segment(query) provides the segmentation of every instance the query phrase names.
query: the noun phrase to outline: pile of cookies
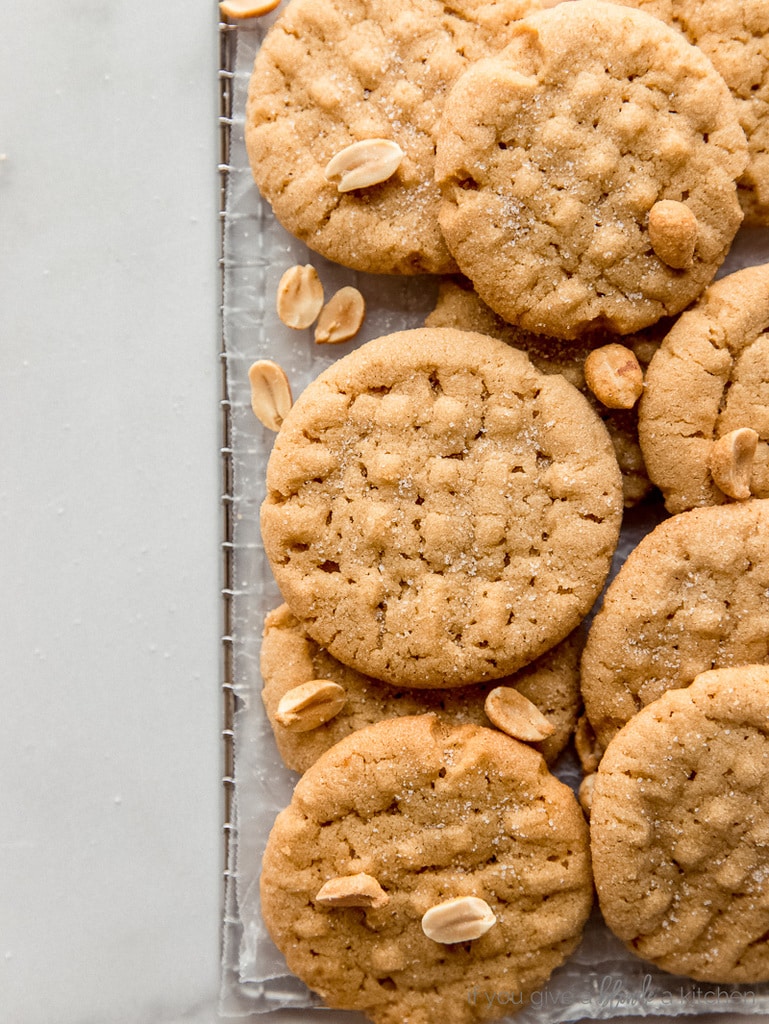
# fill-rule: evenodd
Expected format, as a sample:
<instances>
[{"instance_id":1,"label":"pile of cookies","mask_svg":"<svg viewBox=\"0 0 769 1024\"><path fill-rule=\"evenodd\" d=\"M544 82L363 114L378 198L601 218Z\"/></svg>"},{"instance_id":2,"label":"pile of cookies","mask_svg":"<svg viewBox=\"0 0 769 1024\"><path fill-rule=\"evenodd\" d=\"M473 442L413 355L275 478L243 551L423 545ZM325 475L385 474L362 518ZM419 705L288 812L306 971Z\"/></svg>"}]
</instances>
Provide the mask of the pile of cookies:
<instances>
[{"instance_id":1,"label":"pile of cookies","mask_svg":"<svg viewBox=\"0 0 769 1024\"><path fill-rule=\"evenodd\" d=\"M287 376L269 360L252 367L253 410L276 433L261 520L265 552L285 602L266 617L262 650L263 699L284 762L302 775L266 846L261 882L263 919L291 968L333 1008L358 1009L380 1024L467 1022L498 1018L523 1006L577 946L596 891L605 921L634 953L665 970L710 982L769 981L769 639L769 265L747 268L711 284L742 222L769 226L769 15L764 5L710 0L564 0L290 0L260 47L249 89L245 140L257 184L283 225L316 252L349 268L372 273L445 275L426 325L366 342L332 364L293 403ZM289 268L277 301L282 320L324 342L350 339L364 317L363 296L337 293L327 306L314 268ZM625 507L661 499L670 515L639 544L611 583L590 626L587 619L607 582ZM579 800L549 769L572 738L585 772Z\"/></svg>"}]
</instances>

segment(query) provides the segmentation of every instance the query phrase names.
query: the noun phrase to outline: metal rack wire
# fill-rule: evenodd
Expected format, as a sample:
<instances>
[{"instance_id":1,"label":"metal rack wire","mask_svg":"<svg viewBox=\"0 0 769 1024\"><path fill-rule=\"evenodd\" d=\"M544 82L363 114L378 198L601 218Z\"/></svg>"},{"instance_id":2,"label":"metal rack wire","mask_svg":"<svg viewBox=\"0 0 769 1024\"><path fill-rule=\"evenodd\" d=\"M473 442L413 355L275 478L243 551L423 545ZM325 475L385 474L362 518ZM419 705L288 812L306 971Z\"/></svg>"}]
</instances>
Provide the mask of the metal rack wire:
<instances>
[{"instance_id":1,"label":"metal rack wire","mask_svg":"<svg viewBox=\"0 0 769 1024\"><path fill-rule=\"evenodd\" d=\"M243 203L244 184L253 184L241 144L244 81L241 72L257 38L256 32L225 22L219 24L219 180L221 304L220 308L221 452L221 502L222 628L221 651L224 902L222 938L222 1015L241 1019L266 1009L294 1008L313 1018L307 991L297 980L275 972L267 977L255 968L255 946L242 925L254 905L248 902L249 882L254 876L254 809L264 790L255 788L253 773L244 788L244 766L251 771L257 759L247 757L256 744L243 743L245 722L249 730L254 717L244 699L243 649L255 640L243 636L243 607L262 609L262 597L244 589L242 567L256 564L250 553L256 489L250 490L251 508L243 508L243 446L260 452L255 432L241 429L240 413L250 416L245 370L248 358L263 356L256 342L257 318L261 331L260 292L252 281L263 278L265 262L277 244L269 229L275 218L261 220L255 203ZM638 999L641 978L630 956L617 951L615 960L606 960L604 934L598 943L586 939L588 953L571 964L561 983L561 998L581 999L581 1016L601 1016L594 989L603 976L621 983L622 998ZM319 367L318 356L302 350L298 340L291 359L302 372ZM690 1012L717 1009L706 997L698 1000L687 993L678 1002ZM253 244L246 263L242 261L243 242L250 230ZM241 297L248 291L248 326L244 329ZM239 890L236 894L235 859L240 842ZM671 1010L667 991L656 1012ZM234 732L238 732L237 773L235 766ZM390 304L383 325L390 331ZM759 1003L752 1012L764 1011L767 1003ZM243 267L253 279L246 287ZM269 776L271 793L278 780ZM552 1013L562 1012L557 1003L550 1007ZM225 275L229 294L225 308ZM654 1012L654 1004L648 1003L645 1012ZM225 227L230 229L225 251ZM252 713L262 702L254 699ZM267 241L259 249L258 236ZM247 656L253 658L253 645Z\"/></svg>"},{"instance_id":2,"label":"metal rack wire","mask_svg":"<svg viewBox=\"0 0 769 1024\"><path fill-rule=\"evenodd\" d=\"M221 684L223 701L222 720L223 767L222 775L224 818L223 822L224 854L224 882L225 888L231 872L231 842L234 830L233 801L234 772L233 721L235 706L232 666L232 574L233 570L232 503L232 456L230 406L224 332L224 251L226 204L228 184L232 118L232 82L234 74L235 25L219 22L219 159L220 275L220 307L221 443L221 543L222 591Z\"/></svg>"}]
</instances>

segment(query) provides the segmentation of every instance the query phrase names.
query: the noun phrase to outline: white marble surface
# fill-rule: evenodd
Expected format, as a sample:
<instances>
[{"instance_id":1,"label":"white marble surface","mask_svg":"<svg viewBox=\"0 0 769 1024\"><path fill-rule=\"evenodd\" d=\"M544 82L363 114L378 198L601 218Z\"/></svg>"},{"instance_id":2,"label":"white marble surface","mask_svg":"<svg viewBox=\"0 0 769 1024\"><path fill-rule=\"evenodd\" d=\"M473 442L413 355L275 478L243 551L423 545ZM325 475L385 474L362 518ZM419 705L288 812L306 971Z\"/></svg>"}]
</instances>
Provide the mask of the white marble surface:
<instances>
[{"instance_id":1,"label":"white marble surface","mask_svg":"<svg viewBox=\"0 0 769 1024\"><path fill-rule=\"evenodd\" d=\"M219 439L216 4L38 0L34 5L4 5L0 47L0 622L0 1018L9 1024L200 1024L214 1020L218 980L221 847L219 645Z\"/></svg>"}]
</instances>

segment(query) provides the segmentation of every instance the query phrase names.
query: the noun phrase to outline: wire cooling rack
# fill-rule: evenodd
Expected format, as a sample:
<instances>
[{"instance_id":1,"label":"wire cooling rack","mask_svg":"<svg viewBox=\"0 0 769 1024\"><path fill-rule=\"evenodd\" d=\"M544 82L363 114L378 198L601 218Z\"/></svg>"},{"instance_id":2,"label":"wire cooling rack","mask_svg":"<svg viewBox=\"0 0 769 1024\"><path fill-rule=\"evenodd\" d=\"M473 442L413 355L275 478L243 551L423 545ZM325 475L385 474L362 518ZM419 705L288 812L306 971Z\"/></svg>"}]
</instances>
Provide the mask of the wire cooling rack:
<instances>
[{"instance_id":1,"label":"wire cooling rack","mask_svg":"<svg viewBox=\"0 0 769 1024\"><path fill-rule=\"evenodd\" d=\"M221 1012L224 1017L247 1017L266 1010L294 1008L312 1012L321 1002L292 976L261 925L258 910L258 862L272 819L288 801L296 777L281 764L259 701L258 649L263 615L281 601L262 554L257 512L264 492L264 467L273 436L259 426L250 411L247 368L257 358L274 358L284 365L296 394L329 363L366 340L398 329L420 326L432 303L435 282L360 275L328 263L291 238L277 224L253 185L243 145L243 123L246 88L253 57L266 30L279 12L253 23L219 25L221 284L221 326L222 640L221 651L225 869L223 906ZM769 985L746 987L700 985L663 974L631 956L604 928L596 911L581 946L529 1008L515 1015L516 1024L538 1024L656 1014L677 1015L730 1011L735 1014L769 1016ZM313 262L329 292L348 283L358 287L367 299L366 325L356 341L340 346L314 346L307 332L290 332L277 321L272 300L281 272L293 263ZM742 232L720 274L769 259L769 231ZM649 527L637 515L628 517L618 563ZM360 1015L334 1014L334 1020L361 1021Z\"/></svg>"},{"instance_id":2,"label":"wire cooling rack","mask_svg":"<svg viewBox=\"0 0 769 1024\"><path fill-rule=\"evenodd\" d=\"M224 294L226 267L224 253L227 196L233 104L233 88L236 27L221 20L219 24L219 154L220 286L221 301L220 310L221 344L219 355L220 364L221 456L221 508L220 517L221 533L222 627L220 660L222 699L223 803L224 812L223 831L224 846L223 855L224 870L223 893L224 916L222 942L223 951L230 941L229 931L235 927L233 871L234 849L233 791L234 783L234 721L235 699L232 670L232 625L231 602L233 593L232 462L230 405L224 326Z\"/></svg>"}]
</instances>

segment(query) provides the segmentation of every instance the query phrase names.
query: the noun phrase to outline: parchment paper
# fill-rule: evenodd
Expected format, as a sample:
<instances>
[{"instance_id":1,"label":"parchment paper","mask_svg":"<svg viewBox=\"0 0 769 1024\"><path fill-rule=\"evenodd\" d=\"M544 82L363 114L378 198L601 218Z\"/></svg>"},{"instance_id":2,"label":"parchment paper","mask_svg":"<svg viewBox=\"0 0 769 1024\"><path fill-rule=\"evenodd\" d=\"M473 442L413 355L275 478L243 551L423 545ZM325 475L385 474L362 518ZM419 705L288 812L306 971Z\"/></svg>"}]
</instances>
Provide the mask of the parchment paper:
<instances>
[{"instance_id":1,"label":"parchment paper","mask_svg":"<svg viewBox=\"0 0 769 1024\"><path fill-rule=\"evenodd\" d=\"M289 801L298 776L282 767L260 699L259 651L263 616L282 601L263 554L258 523L259 508L265 492L264 471L274 437L251 413L248 368L257 358L273 358L287 371L295 397L326 366L363 342L396 330L420 326L435 302L436 282L429 278L404 279L360 274L328 263L284 232L253 184L242 138L246 90L256 50L277 12L238 30L229 186L225 222L224 281L224 330L231 410L233 462L234 580L232 604L233 670L237 709L234 724L235 772L235 813L225 910L221 1009L224 1016L241 1016L282 1008L321 1008L320 1000L291 974L263 927L259 913L258 882L261 855L274 817ZM517 1024L553 1024L581 1019L728 1011L769 1016L769 986L708 986L662 973L634 957L607 931L596 909L577 953L555 973L546 989L514 1017ZM364 328L352 342L333 346L315 346L311 330L299 332L283 327L275 312L274 296L283 271L293 264L310 262L317 268L328 297L340 286L353 283L364 295L368 307ZM720 275L769 259L769 230L742 230ZM613 572L643 535L665 515L658 504L627 513ZM570 784L578 783L579 771L572 755L563 756L555 772ZM511 993L491 993L501 1005Z\"/></svg>"}]
</instances>

